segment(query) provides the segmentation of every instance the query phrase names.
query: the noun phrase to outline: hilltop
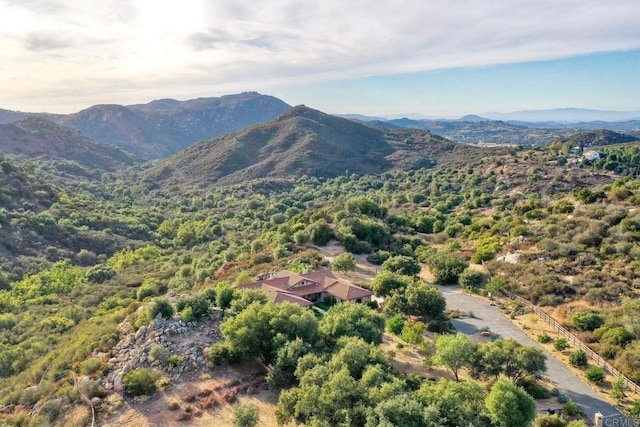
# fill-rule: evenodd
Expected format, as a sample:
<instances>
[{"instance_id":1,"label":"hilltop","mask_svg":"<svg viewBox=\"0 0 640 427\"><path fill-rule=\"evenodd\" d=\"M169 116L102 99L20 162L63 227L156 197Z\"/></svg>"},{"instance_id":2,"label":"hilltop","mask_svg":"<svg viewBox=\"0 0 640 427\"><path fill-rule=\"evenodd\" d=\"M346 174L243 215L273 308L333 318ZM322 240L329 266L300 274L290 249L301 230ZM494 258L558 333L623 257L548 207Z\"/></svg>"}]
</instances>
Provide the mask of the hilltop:
<instances>
[{"instance_id":1,"label":"hilltop","mask_svg":"<svg viewBox=\"0 0 640 427\"><path fill-rule=\"evenodd\" d=\"M184 101L169 99L158 100L145 104L127 106L115 105L97 105L70 115L61 117L58 122L73 128L90 138L112 144L146 159L164 158L196 142L232 132L236 132L255 124L272 119L291 107L277 98L250 92L214 98L201 98Z\"/></svg>"},{"instance_id":2,"label":"hilltop","mask_svg":"<svg viewBox=\"0 0 640 427\"><path fill-rule=\"evenodd\" d=\"M601 146L625 143L633 142L639 140L635 136L629 135L619 133L604 129L580 132L562 140L559 142L571 144L571 146L584 146L588 147L593 146Z\"/></svg>"},{"instance_id":3,"label":"hilltop","mask_svg":"<svg viewBox=\"0 0 640 427\"><path fill-rule=\"evenodd\" d=\"M69 128L55 124L51 121L37 117L30 117L17 122L0 125L0 150L2 154L10 154L30 158L43 157L48 160L57 159L76 162L80 165L88 168L113 171L124 166L132 165L137 162L136 158L132 155L112 146L92 140Z\"/></svg>"},{"instance_id":4,"label":"hilltop","mask_svg":"<svg viewBox=\"0 0 640 427\"><path fill-rule=\"evenodd\" d=\"M246 129L242 132L199 143L155 166L146 173L146 179L165 187L179 188L231 184L259 178L296 178L301 176L330 177L347 174L377 174L392 170L406 170L454 162L464 156L469 161L480 156L479 148L456 144L429 132L410 129L386 129L370 127L356 122L326 114L304 106L297 106L272 121Z\"/></svg>"}]
</instances>

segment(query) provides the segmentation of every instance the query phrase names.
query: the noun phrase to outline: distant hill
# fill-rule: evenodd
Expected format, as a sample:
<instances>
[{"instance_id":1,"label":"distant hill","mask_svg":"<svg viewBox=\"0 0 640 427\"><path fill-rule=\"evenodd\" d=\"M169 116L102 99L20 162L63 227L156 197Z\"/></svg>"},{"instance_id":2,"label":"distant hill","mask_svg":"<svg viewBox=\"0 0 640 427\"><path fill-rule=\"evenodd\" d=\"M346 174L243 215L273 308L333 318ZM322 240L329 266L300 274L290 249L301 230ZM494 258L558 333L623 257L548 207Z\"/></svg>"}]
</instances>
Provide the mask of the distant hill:
<instances>
[{"instance_id":1,"label":"distant hill","mask_svg":"<svg viewBox=\"0 0 640 427\"><path fill-rule=\"evenodd\" d=\"M301 176L332 177L345 174L376 174L395 169L410 169L451 163L463 157L467 162L481 156L482 149L454 143L432 133L409 129L387 129L370 127L360 123L330 115L302 106L293 108L272 121L246 129L242 132L199 143L154 166L146 174L146 180L167 189L176 190L244 182L251 179L266 178L297 178Z\"/></svg>"},{"instance_id":2,"label":"distant hill","mask_svg":"<svg viewBox=\"0 0 640 427\"><path fill-rule=\"evenodd\" d=\"M604 129L600 129L600 130L580 132L560 141L563 143L568 143L572 146L581 146L585 147L596 146L601 146L625 143L634 142L638 140L635 136L628 135L615 132Z\"/></svg>"},{"instance_id":3,"label":"distant hill","mask_svg":"<svg viewBox=\"0 0 640 427\"><path fill-rule=\"evenodd\" d=\"M483 122L490 121L490 119L489 119L475 115L471 114L473 115L466 115L456 120L456 121L461 122Z\"/></svg>"},{"instance_id":4,"label":"distant hill","mask_svg":"<svg viewBox=\"0 0 640 427\"><path fill-rule=\"evenodd\" d=\"M494 112L482 113L481 116L494 120L534 122L553 122L566 124L582 122L597 121L603 121L614 122L640 119L640 111L618 111L596 110L576 108L556 108L558 109L538 110L525 110L506 113Z\"/></svg>"},{"instance_id":5,"label":"distant hill","mask_svg":"<svg viewBox=\"0 0 640 427\"><path fill-rule=\"evenodd\" d=\"M455 120L415 120L406 118L390 120L387 122L399 127L428 130L456 142L471 144L497 144L520 145L535 145L547 143L575 133L574 129L544 129L494 120L490 120L477 116L471 115Z\"/></svg>"},{"instance_id":6,"label":"distant hill","mask_svg":"<svg viewBox=\"0 0 640 427\"><path fill-rule=\"evenodd\" d=\"M48 160L55 159L61 159L76 162L82 166L93 169L111 171L137 162L136 158L132 155L112 146L94 141L82 135L76 131L59 125L48 120L36 117L31 117L17 122L0 125L0 154L9 154L31 158L38 157L43 157Z\"/></svg>"},{"instance_id":7,"label":"distant hill","mask_svg":"<svg viewBox=\"0 0 640 427\"><path fill-rule=\"evenodd\" d=\"M277 98L252 92L214 98L201 98L185 101L169 99L158 100L145 104L127 106L113 105L99 105L61 118L60 123L78 130L90 138L115 145L146 159L163 158L191 145L195 142L238 131L252 125L273 119L291 107Z\"/></svg>"}]
</instances>

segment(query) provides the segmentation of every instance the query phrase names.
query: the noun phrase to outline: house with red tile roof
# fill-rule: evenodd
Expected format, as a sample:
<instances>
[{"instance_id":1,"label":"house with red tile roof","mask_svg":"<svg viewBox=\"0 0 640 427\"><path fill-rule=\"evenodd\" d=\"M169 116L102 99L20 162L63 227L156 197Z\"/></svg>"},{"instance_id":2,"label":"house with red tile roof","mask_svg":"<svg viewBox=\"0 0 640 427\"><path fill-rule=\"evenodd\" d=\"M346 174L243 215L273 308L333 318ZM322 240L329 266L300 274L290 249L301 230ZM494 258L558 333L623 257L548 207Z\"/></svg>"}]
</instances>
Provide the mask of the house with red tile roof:
<instances>
[{"instance_id":1,"label":"house with red tile roof","mask_svg":"<svg viewBox=\"0 0 640 427\"><path fill-rule=\"evenodd\" d=\"M358 286L335 276L331 270L320 270L312 272L295 273L285 270L269 275L264 279L251 283L238 286L239 289L261 289L271 301L276 302L288 301L306 307L310 306L317 302L332 298L337 301L345 301L363 303L371 301L372 291Z\"/></svg>"}]
</instances>

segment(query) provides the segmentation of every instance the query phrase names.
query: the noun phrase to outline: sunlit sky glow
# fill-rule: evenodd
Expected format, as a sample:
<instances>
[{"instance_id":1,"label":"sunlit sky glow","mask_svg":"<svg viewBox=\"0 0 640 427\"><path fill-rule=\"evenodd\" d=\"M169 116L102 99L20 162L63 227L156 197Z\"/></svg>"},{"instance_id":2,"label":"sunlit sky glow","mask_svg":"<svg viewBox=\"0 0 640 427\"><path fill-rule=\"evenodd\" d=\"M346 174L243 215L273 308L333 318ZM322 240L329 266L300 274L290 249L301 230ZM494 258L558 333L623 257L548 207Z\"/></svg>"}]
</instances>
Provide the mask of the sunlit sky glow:
<instances>
[{"instance_id":1,"label":"sunlit sky glow","mask_svg":"<svg viewBox=\"0 0 640 427\"><path fill-rule=\"evenodd\" d=\"M97 2L70 0L0 0L0 108L27 111L72 112L100 103L133 104L160 98L185 99L254 90L279 97L290 104L304 104L332 113L355 113L385 115L412 112L442 116L484 112L569 107L620 110L640 110L640 8L636 0L424 0L379 1L375 0L218 0L153 1L149 0L105 0Z\"/></svg>"}]
</instances>

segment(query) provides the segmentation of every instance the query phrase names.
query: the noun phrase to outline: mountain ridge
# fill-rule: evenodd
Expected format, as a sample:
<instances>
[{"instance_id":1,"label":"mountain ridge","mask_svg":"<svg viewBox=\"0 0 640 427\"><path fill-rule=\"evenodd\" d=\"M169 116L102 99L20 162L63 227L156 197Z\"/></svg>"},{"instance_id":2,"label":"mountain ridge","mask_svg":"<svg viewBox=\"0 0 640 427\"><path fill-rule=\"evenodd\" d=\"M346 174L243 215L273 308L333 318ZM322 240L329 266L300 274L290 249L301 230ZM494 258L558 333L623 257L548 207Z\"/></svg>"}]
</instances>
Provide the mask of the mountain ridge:
<instances>
[{"instance_id":1,"label":"mountain ridge","mask_svg":"<svg viewBox=\"0 0 640 427\"><path fill-rule=\"evenodd\" d=\"M176 189L238 183L260 178L296 178L302 176L334 177L343 174L377 174L396 169L408 169L433 166L446 158L447 153L457 149L475 153L479 148L457 144L429 132L411 129L386 129L373 127L350 120L334 116L303 106L296 106L271 121L251 127L239 132L196 144L152 167L145 175L147 181L156 183L162 187L172 187Z\"/></svg>"}]
</instances>

